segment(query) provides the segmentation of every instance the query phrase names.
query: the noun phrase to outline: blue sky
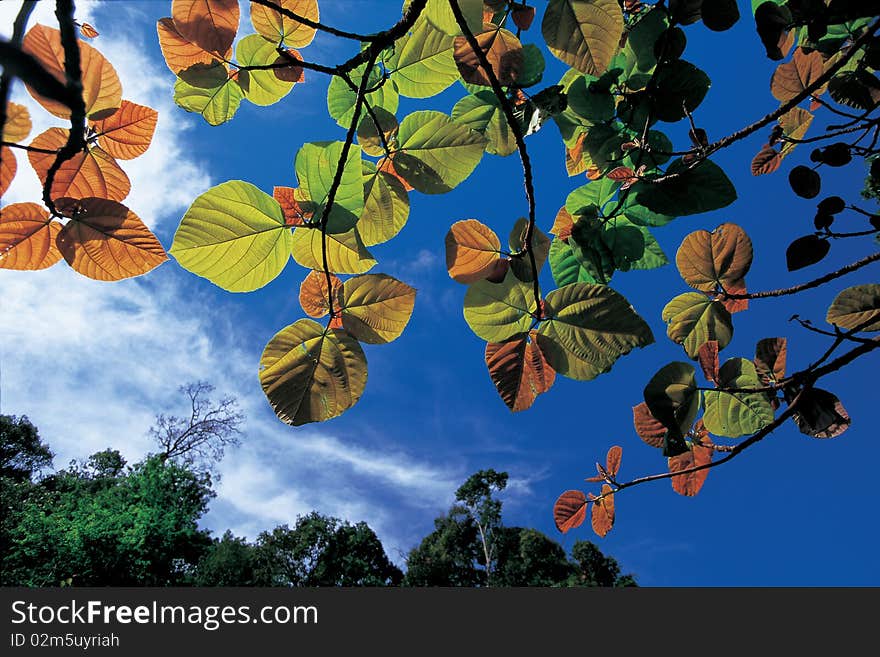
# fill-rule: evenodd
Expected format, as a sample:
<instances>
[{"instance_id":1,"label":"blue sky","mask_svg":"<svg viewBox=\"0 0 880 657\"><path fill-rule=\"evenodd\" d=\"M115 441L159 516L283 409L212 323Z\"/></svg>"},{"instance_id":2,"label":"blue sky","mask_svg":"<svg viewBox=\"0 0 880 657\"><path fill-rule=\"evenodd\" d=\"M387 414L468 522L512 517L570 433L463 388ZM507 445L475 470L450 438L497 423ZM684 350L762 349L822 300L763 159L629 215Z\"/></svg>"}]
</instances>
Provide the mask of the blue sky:
<instances>
[{"instance_id":1,"label":"blue sky","mask_svg":"<svg viewBox=\"0 0 880 657\"><path fill-rule=\"evenodd\" d=\"M296 297L305 271L292 262L280 277L258 292L232 296L170 262L136 280L106 285L77 276L63 265L39 273L0 272L2 412L29 415L58 454L56 466L112 445L134 460L151 448L145 434L155 412L174 411L176 385L203 377L239 398L248 416L247 438L221 463L222 478L205 526L250 536L313 509L373 525L396 561L432 528L432 519L448 506L457 485L478 468L505 469L513 479L505 498L505 523L536 527L570 547L577 539L595 540L644 585L878 585L875 464L880 454L868 381L878 359L869 356L820 385L838 393L853 418L853 427L836 441L812 441L790 424L729 464L713 470L697 498L680 498L665 481L636 488L617 496L618 523L606 539L598 540L586 526L561 537L553 526L551 504L562 490L579 487L613 443L624 447L621 479L665 470L665 459L633 434L630 413L649 377L666 362L687 358L667 337L659 313L668 300L687 289L674 267L616 275L613 284L649 323L658 342L621 359L612 372L585 384L558 377L556 385L527 412L511 415L496 394L483 363L483 346L461 317L464 292L445 272L443 239L451 222L476 217L503 235L526 210L518 159L486 156L470 179L448 195L430 197L413 193L410 222L397 238L373 251L383 271L418 288L415 313L402 337L388 346L366 346L370 377L362 400L339 419L295 429L276 421L258 386L256 362L273 333L303 316ZM159 129L148 155L123 165L134 183L127 204L153 228L167 249L186 206L201 192L228 179L244 179L271 193L272 185L294 185L293 158L303 142L344 139L344 132L326 115L326 78L313 73L276 107L258 108L245 102L231 123L213 128L172 104L173 76L161 62L154 22L171 11L168 1L79 2L81 16L102 31L95 44L117 66L127 97L160 110ZM751 291L803 282L876 250L869 239L837 241L825 262L797 273L786 272L784 253L789 241L812 230L814 203L794 196L784 180L787 170L809 157L802 147L772 176L752 178L748 163L767 137L765 131L715 156L738 188L739 201L719 212L680 219L654 233L671 258L687 233L731 220L746 229L755 244L755 261L747 279ZM687 28L688 59L708 72L714 84L696 116L711 138L720 137L776 108L768 86L774 64L765 58L750 17L749 2L741 2L744 19L729 33L712 34L699 25ZM758 338L786 335L789 339L789 368L801 369L825 350L827 341L788 322L794 312L822 324L828 303L841 288L877 279L869 267L818 290L780 300L753 301L750 311L735 316L735 337L721 357L751 356ZM569 192L586 181L567 177L559 132L551 124L527 140L535 166L539 224L546 232ZM323 21L359 31L378 29L396 20L399 1L323 1ZM855 201L864 177L860 163L823 175L823 187ZM336 63L352 53L352 46L320 35L302 54L309 60ZM458 84L432 100L402 101L398 117L417 109L449 111L464 91ZM37 200L39 184L21 157L19 177L3 202ZM679 147L687 144L684 126L661 126ZM0 4L0 28L7 30L17 3ZM56 121L36 108L34 136ZM564 66L548 57L547 84L560 78ZM839 230L862 230L862 220L843 215ZM42 2L36 20L49 23L52 6ZM541 42L538 20L523 40ZM830 121L820 113L813 131ZM13 98L28 99L20 85ZM245 17L240 33L251 32Z\"/></svg>"}]
</instances>

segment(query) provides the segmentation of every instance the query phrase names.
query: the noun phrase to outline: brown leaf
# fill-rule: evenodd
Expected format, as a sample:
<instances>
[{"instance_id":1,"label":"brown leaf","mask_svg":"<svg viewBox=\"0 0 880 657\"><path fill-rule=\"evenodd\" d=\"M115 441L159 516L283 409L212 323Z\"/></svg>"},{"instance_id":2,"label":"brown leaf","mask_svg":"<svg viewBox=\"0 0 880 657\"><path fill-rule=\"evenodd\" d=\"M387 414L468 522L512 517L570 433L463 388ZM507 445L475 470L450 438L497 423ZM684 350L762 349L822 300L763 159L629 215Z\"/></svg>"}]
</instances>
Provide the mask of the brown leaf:
<instances>
[{"instance_id":1,"label":"brown leaf","mask_svg":"<svg viewBox=\"0 0 880 657\"><path fill-rule=\"evenodd\" d=\"M47 268L60 260L61 254L56 245L56 237L62 226L59 222L50 219L48 214L41 206L34 203L17 203L0 208L0 268L19 270L37 270Z\"/></svg>"},{"instance_id":2,"label":"brown leaf","mask_svg":"<svg viewBox=\"0 0 880 657\"><path fill-rule=\"evenodd\" d=\"M300 304L306 314L317 319L325 316L329 313L327 278L323 271L310 271L301 284L299 295ZM342 308L341 294L342 290L342 282L336 275L330 274L333 296L335 313Z\"/></svg>"},{"instance_id":3,"label":"brown leaf","mask_svg":"<svg viewBox=\"0 0 880 657\"><path fill-rule=\"evenodd\" d=\"M143 154L149 147L157 124L158 114L154 109L131 102L127 100L123 100L119 109L106 119L92 123L92 127L96 132L101 147L111 156L118 159L126 160L133 159Z\"/></svg>"},{"instance_id":4,"label":"brown leaf","mask_svg":"<svg viewBox=\"0 0 880 657\"><path fill-rule=\"evenodd\" d=\"M699 445L692 445L692 451L687 451L677 456L668 459L669 472L674 474L695 467L699 467L711 463L714 450L710 447L706 447ZM698 494L708 476L709 468L683 474L677 474L671 478L673 489L679 494L685 496L694 496Z\"/></svg>"},{"instance_id":5,"label":"brown leaf","mask_svg":"<svg viewBox=\"0 0 880 657\"><path fill-rule=\"evenodd\" d=\"M751 172L753 176L765 175L777 171L781 165L782 157L779 151L778 151L767 143L753 159L751 165Z\"/></svg>"},{"instance_id":6,"label":"brown leaf","mask_svg":"<svg viewBox=\"0 0 880 657\"><path fill-rule=\"evenodd\" d=\"M70 220L58 234L57 243L62 255L74 270L92 279L106 281L116 281L146 273L168 259L167 255L156 237L131 210L116 201L93 197L76 200L66 198L58 203Z\"/></svg>"},{"instance_id":7,"label":"brown leaf","mask_svg":"<svg viewBox=\"0 0 880 657\"><path fill-rule=\"evenodd\" d=\"M722 298L722 302L725 307L731 314L747 310L749 306L749 299L744 299ZM733 294L746 294L747 290L744 279L731 282L725 284L724 288L726 293Z\"/></svg>"},{"instance_id":8,"label":"brown leaf","mask_svg":"<svg viewBox=\"0 0 880 657\"><path fill-rule=\"evenodd\" d=\"M81 23L80 26L80 32L82 36L89 39L93 39L99 36L99 32L91 25L88 23Z\"/></svg>"},{"instance_id":9,"label":"brown leaf","mask_svg":"<svg viewBox=\"0 0 880 657\"><path fill-rule=\"evenodd\" d=\"M288 49L283 55L279 55L272 64L277 67L273 69L275 77L286 82L299 83L305 81L305 75L303 67L295 62L303 60L300 54L296 49Z\"/></svg>"},{"instance_id":10,"label":"brown leaf","mask_svg":"<svg viewBox=\"0 0 880 657\"><path fill-rule=\"evenodd\" d=\"M617 182L627 181L632 179L636 176L634 170L628 167L618 166L605 175L606 177Z\"/></svg>"},{"instance_id":11,"label":"brown leaf","mask_svg":"<svg viewBox=\"0 0 880 657\"><path fill-rule=\"evenodd\" d=\"M719 348L717 340L710 340L702 345L698 352L698 360L704 375L707 380L717 383L719 364Z\"/></svg>"},{"instance_id":12,"label":"brown leaf","mask_svg":"<svg viewBox=\"0 0 880 657\"><path fill-rule=\"evenodd\" d=\"M676 264L683 278L691 287L704 292L713 292L719 284L725 285L731 281L737 281L743 278L749 270L753 257L753 251L751 241L746 233L737 225L725 222L711 233L704 230L698 230L688 235L682 243L676 255Z\"/></svg>"},{"instance_id":13,"label":"brown leaf","mask_svg":"<svg viewBox=\"0 0 880 657\"><path fill-rule=\"evenodd\" d=\"M482 33L475 35L480 48L485 55L496 77L502 86L511 86L516 82L520 74L524 61L522 45L517 37L509 31L487 22ZM480 63L477 53L473 50L465 37L456 37L453 56L463 79L472 84L490 86L490 82Z\"/></svg>"},{"instance_id":14,"label":"brown leaf","mask_svg":"<svg viewBox=\"0 0 880 657\"><path fill-rule=\"evenodd\" d=\"M795 107L778 119L778 124L783 130L783 134L790 139L797 140L803 139L807 132L813 120L814 116L810 112L799 107ZM781 147L780 153L780 157L784 158L793 151L797 144L789 142L784 142Z\"/></svg>"},{"instance_id":15,"label":"brown leaf","mask_svg":"<svg viewBox=\"0 0 880 657\"><path fill-rule=\"evenodd\" d=\"M606 470L610 477L613 478L618 474L621 463L622 455L622 447L618 446L612 446L609 450L606 457Z\"/></svg>"},{"instance_id":16,"label":"brown leaf","mask_svg":"<svg viewBox=\"0 0 880 657\"><path fill-rule=\"evenodd\" d=\"M785 337L765 338L757 342L754 363L762 384L767 385L780 381L785 378L787 351L787 340Z\"/></svg>"},{"instance_id":17,"label":"brown leaf","mask_svg":"<svg viewBox=\"0 0 880 657\"><path fill-rule=\"evenodd\" d=\"M492 229L476 220L470 219L454 223L448 232L445 240L446 250L446 264L450 276L459 283L469 284L482 280L490 274L498 259L501 248L500 240Z\"/></svg>"},{"instance_id":18,"label":"brown leaf","mask_svg":"<svg viewBox=\"0 0 880 657\"><path fill-rule=\"evenodd\" d=\"M32 123L28 109L24 106L10 101L7 105L6 123L2 125L2 140L15 143L19 143L28 137L32 128Z\"/></svg>"},{"instance_id":19,"label":"brown leaf","mask_svg":"<svg viewBox=\"0 0 880 657\"><path fill-rule=\"evenodd\" d=\"M109 114L120 106L122 98L122 87L115 70L99 51L83 41L78 41L82 73L83 97L87 115L91 118L100 118ZM23 40L22 49L35 57L46 70L62 83L66 83L66 75L64 71L64 54L59 30L37 24L30 29ZM70 109L62 103L40 96L28 85L28 92L48 111L59 118L66 119L70 117Z\"/></svg>"},{"instance_id":20,"label":"brown leaf","mask_svg":"<svg viewBox=\"0 0 880 657\"><path fill-rule=\"evenodd\" d=\"M209 52L184 38L177 29L172 18L168 17L160 19L157 23L157 30L160 47L167 66L173 73L177 74L197 64L209 65L216 61L220 61L219 56ZM232 55L230 47L224 55L225 59L230 59Z\"/></svg>"},{"instance_id":21,"label":"brown leaf","mask_svg":"<svg viewBox=\"0 0 880 657\"><path fill-rule=\"evenodd\" d=\"M607 483L602 486L602 493L603 497L597 498L593 501L592 516L592 528L597 535L604 538L614 525L615 517L615 510L613 489Z\"/></svg>"},{"instance_id":22,"label":"brown leaf","mask_svg":"<svg viewBox=\"0 0 880 657\"><path fill-rule=\"evenodd\" d=\"M555 502L553 510L555 523L558 530L563 533L567 533L568 531L581 525L585 519L587 502L584 495L581 491L569 490L563 493Z\"/></svg>"},{"instance_id":23,"label":"brown leaf","mask_svg":"<svg viewBox=\"0 0 880 657\"><path fill-rule=\"evenodd\" d=\"M801 46L795 50L791 60L778 66L771 79L771 92L776 99L783 103L792 99L802 92L814 81L824 73L824 64L821 53L815 49L808 54ZM823 85L812 94L819 97L826 89L828 85Z\"/></svg>"},{"instance_id":24,"label":"brown leaf","mask_svg":"<svg viewBox=\"0 0 880 657\"><path fill-rule=\"evenodd\" d=\"M0 198L4 195L8 189L17 172L17 160L11 148L4 146L0 148Z\"/></svg>"},{"instance_id":25,"label":"brown leaf","mask_svg":"<svg viewBox=\"0 0 880 657\"><path fill-rule=\"evenodd\" d=\"M78 153L61 165L54 179L51 194L52 200L64 197L78 198L95 197L116 201L122 201L130 191L131 185L127 176L114 159L98 146L92 146L87 151ZM30 146L57 151L66 143L69 130L58 128L51 128L34 139ZM28 157L42 184L45 184L48 172L56 158L55 154L28 151Z\"/></svg>"},{"instance_id":26,"label":"brown leaf","mask_svg":"<svg viewBox=\"0 0 880 657\"><path fill-rule=\"evenodd\" d=\"M555 219L553 226L549 232L561 240L566 240L571 237L572 232L574 225L574 221L571 215L564 206L559 211Z\"/></svg>"},{"instance_id":27,"label":"brown leaf","mask_svg":"<svg viewBox=\"0 0 880 657\"><path fill-rule=\"evenodd\" d=\"M660 448L664 447L665 438L667 430L663 424L656 419L650 411L646 403L643 402L633 407L633 417L634 427L640 439L651 447Z\"/></svg>"},{"instance_id":28,"label":"brown leaf","mask_svg":"<svg viewBox=\"0 0 880 657\"><path fill-rule=\"evenodd\" d=\"M547 362L535 339L535 331L528 334L520 334L503 343L488 343L485 352L485 361L491 377L501 398L514 413L529 408L537 397L551 388L555 380L555 372Z\"/></svg>"},{"instance_id":29,"label":"brown leaf","mask_svg":"<svg viewBox=\"0 0 880 657\"><path fill-rule=\"evenodd\" d=\"M172 16L176 29L184 39L211 53L227 53L232 45L238 29L240 14L238 0L172 0Z\"/></svg>"},{"instance_id":30,"label":"brown leaf","mask_svg":"<svg viewBox=\"0 0 880 657\"><path fill-rule=\"evenodd\" d=\"M311 218L312 213L304 211L300 204L296 194L297 190L290 187L276 186L273 190L273 196L279 203L282 209L285 219L286 226L299 226L304 224L307 219Z\"/></svg>"}]
</instances>

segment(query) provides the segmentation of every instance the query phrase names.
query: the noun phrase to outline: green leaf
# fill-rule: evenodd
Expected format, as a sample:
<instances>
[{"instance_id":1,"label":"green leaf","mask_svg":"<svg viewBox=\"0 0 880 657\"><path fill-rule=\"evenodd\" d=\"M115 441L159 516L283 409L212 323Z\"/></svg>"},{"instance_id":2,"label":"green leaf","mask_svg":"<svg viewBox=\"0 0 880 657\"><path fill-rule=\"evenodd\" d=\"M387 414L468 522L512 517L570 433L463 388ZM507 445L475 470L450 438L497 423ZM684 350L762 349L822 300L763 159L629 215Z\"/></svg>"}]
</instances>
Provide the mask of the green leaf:
<instances>
[{"instance_id":1,"label":"green leaf","mask_svg":"<svg viewBox=\"0 0 880 657\"><path fill-rule=\"evenodd\" d=\"M304 144L297 154L295 161L295 169L299 183L301 195L310 201L302 204L305 211L313 213L313 221L317 223L321 218L326 206L327 196L332 185L344 146L344 142L319 142ZM328 214L327 233L342 233L351 230L356 224L364 209L364 184L361 151L359 146L353 145L349 148L340 183L336 193L333 206Z\"/></svg>"},{"instance_id":2,"label":"green leaf","mask_svg":"<svg viewBox=\"0 0 880 657\"><path fill-rule=\"evenodd\" d=\"M507 156L517 151L516 141L503 112L493 92L489 91L481 91L462 98L454 107L451 115L453 120L457 123L484 135L488 140L485 152L502 156Z\"/></svg>"},{"instance_id":3,"label":"green leaf","mask_svg":"<svg viewBox=\"0 0 880 657\"><path fill-rule=\"evenodd\" d=\"M585 75L577 78L567 92L568 106L580 116L590 122L597 123L610 120L615 115L615 101L609 89L597 89L593 83L598 79L594 76Z\"/></svg>"},{"instance_id":4,"label":"green leaf","mask_svg":"<svg viewBox=\"0 0 880 657\"><path fill-rule=\"evenodd\" d=\"M597 283L608 284L615 270L615 263L614 254L603 239L604 227L599 220L582 216L575 222L569 242L573 254L580 264Z\"/></svg>"},{"instance_id":5,"label":"green leaf","mask_svg":"<svg viewBox=\"0 0 880 657\"><path fill-rule=\"evenodd\" d=\"M622 162L623 156L622 145L631 139L618 128L603 124L598 124L588 130L585 137L583 147L593 164L603 171L611 166L619 166Z\"/></svg>"},{"instance_id":6,"label":"green leaf","mask_svg":"<svg viewBox=\"0 0 880 657\"><path fill-rule=\"evenodd\" d=\"M608 67L610 61L618 50L624 27L623 13L617 0L550 0L542 22L542 33L549 49L553 55L583 73L600 76Z\"/></svg>"},{"instance_id":7,"label":"green leaf","mask_svg":"<svg viewBox=\"0 0 880 657\"><path fill-rule=\"evenodd\" d=\"M415 302L416 290L404 283L390 276L383 274L366 274L348 279L343 285L341 310L344 329L360 341L372 344L383 344L395 340L402 334L412 314Z\"/></svg>"},{"instance_id":8,"label":"green leaf","mask_svg":"<svg viewBox=\"0 0 880 657\"><path fill-rule=\"evenodd\" d=\"M632 223L640 226L653 227L663 226L672 221L675 217L654 212L638 203L634 194L630 193L627 197L622 209L622 214Z\"/></svg>"},{"instance_id":9,"label":"green leaf","mask_svg":"<svg viewBox=\"0 0 880 657\"><path fill-rule=\"evenodd\" d=\"M218 61L210 65L197 64L183 71L174 86L174 99L176 104L186 111L200 114L211 125L218 125L230 120L236 112L244 93L236 80L229 78L226 66Z\"/></svg>"},{"instance_id":10,"label":"green leaf","mask_svg":"<svg viewBox=\"0 0 880 657\"><path fill-rule=\"evenodd\" d=\"M407 116L401 124L398 139L398 150L393 159L395 170L416 190L429 194L445 193L454 188L468 177L480 161L487 142L484 136L464 126L457 124L448 116L438 111L417 111Z\"/></svg>"},{"instance_id":11,"label":"green leaf","mask_svg":"<svg viewBox=\"0 0 880 657\"><path fill-rule=\"evenodd\" d=\"M281 208L277 201L251 184L241 181L228 181L211 189L197 197L185 214L175 234L170 252L184 269L207 279L224 289L233 292L248 292L262 287L279 275L287 262L292 241L290 229L286 226Z\"/></svg>"},{"instance_id":12,"label":"green leaf","mask_svg":"<svg viewBox=\"0 0 880 657\"><path fill-rule=\"evenodd\" d=\"M329 115L336 120L337 124L347 129L351 123L356 105L357 94L346 83L340 76L333 76L328 87L327 104ZM371 72L367 87L374 90L367 93L365 97L372 107L380 107L391 114L396 114L399 103L399 95L395 84L391 81L386 81L380 85L383 75L381 68L377 64ZM350 75L353 83L358 87L367 68L364 64L354 70ZM367 116L366 111L362 110L361 116Z\"/></svg>"},{"instance_id":13,"label":"green leaf","mask_svg":"<svg viewBox=\"0 0 880 657\"><path fill-rule=\"evenodd\" d=\"M657 241L647 228L641 228L645 243L644 252L641 258L631 265L632 270L648 270L658 268L668 264L669 260Z\"/></svg>"},{"instance_id":14,"label":"green leaf","mask_svg":"<svg viewBox=\"0 0 880 657\"><path fill-rule=\"evenodd\" d=\"M603 178L588 183L574 190L568 195L565 205L566 210L574 217L594 214L587 209L593 207L599 209L603 208L605 204L612 200L619 189L620 183L607 178Z\"/></svg>"},{"instance_id":15,"label":"green leaf","mask_svg":"<svg viewBox=\"0 0 880 657\"><path fill-rule=\"evenodd\" d=\"M260 106L267 106L276 103L289 93L294 86L294 82L282 80L276 74L276 70L239 70L238 81L246 100ZM242 66L259 66L272 64L281 59L274 45L258 34L254 34L241 39L236 48L237 63Z\"/></svg>"},{"instance_id":16,"label":"green leaf","mask_svg":"<svg viewBox=\"0 0 880 657\"><path fill-rule=\"evenodd\" d=\"M488 342L502 342L516 334L528 331L533 321L532 313L535 308L534 292L531 285L519 281L512 271L508 271L502 283L493 283L484 279L469 286L464 298L464 317L470 327L477 336Z\"/></svg>"},{"instance_id":17,"label":"green leaf","mask_svg":"<svg viewBox=\"0 0 880 657\"><path fill-rule=\"evenodd\" d=\"M622 295L605 286L586 283L572 283L549 293L545 300L545 313L548 319L541 324L538 334L539 346L550 364L559 374L578 380L589 380L610 369L619 357L628 353L634 348L646 346L654 341L650 328Z\"/></svg>"},{"instance_id":18,"label":"green leaf","mask_svg":"<svg viewBox=\"0 0 880 657\"><path fill-rule=\"evenodd\" d=\"M654 115L659 120L669 122L676 122L686 117L685 108L691 113L698 107L705 97L711 84L709 77L694 65L680 59L659 65L648 88L649 93L653 101Z\"/></svg>"},{"instance_id":19,"label":"green leaf","mask_svg":"<svg viewBox=\"0 0 880 657\"><path fill-rule=\"evenodd\" d=\"M564 241L557 238L551 242L549 254L549 261L554 281L559 288L571 283L580 282L594 283L598 282L586 269L575 255L570 245Z\"/></svg>"},{"instance_id":20,"label":"green leaf","mask_svg":"<svg viewBox=\"0 0 880 657\"><path fill-rule=\"evenodd\" d=\"M363 393L367 378L367 363L362 349L355 339L342 330L325 329L316 322L308 319L301 319L277 333L267 345L261 357L259 374L262 388L279 419L294 426L325 420L338 416L357 402Z\"/></svg>"},{"instance_id":21,"label":"green leaf","mask_svg":"<svg viewBox=\"0 0 880 657\"><path fill-rule=\"evenodd\" d=\"M827 312L826 321L845 330L874 331L880 330L880 284L865 284L855 286L845 289L837 295Z\"/></svg>"},{"instance_id":22,"label":"green leaf","mask_svg":"<svg viewBox=\"0 0 880 657\"><path fill-rule=\"evenodd\" d=\"M636 70L648 73L652 72L657 63L657 58L655 54L655 45L660 36L665 32L669 24L664 11L653 9L642 15L637 24L629 30L628 35L626 49L631 51L636 64Z\"/></svg>"},{"instance_id":23,"label":"green leaf","mask_svg":"<svg viewBox=\"0 0 880 657\"><path fill-rule=\"evenodd\" d=\"M327 262L329 270L334 273L343 274L359 274L368 271L377 263L365 246L356 229L344 233L330 234L326 237ZM317 229L300 228L294 231L291 246L291 253L295 261L302 266L314 270L324 270L323 261L321 231Z\"/></svg>"},{"instance_id":24,"label":"green leaf","mask_svg":"<svg viewBox=\"0 0 880 657\"><path fill-rule=\"evenodd\" d=\"M378 172L374 164L363 160L364 174L364 210L356 228L366 247L386 242L395 236L407 222L410 210L410 204L408 194L402 183L393 175L383 172Z\"/></svg>"},{"instance_id":25,"label":"green leaf","mask_svg":"<svg viewBox=\"0 0 880 657\"><path fill-rule=\"evenodd\" d=\"M542 52L538 47L533 44L523 44L523 62L522 69L517 80L517 87L522 88L526 88L537 84L541 82L546 67L546 63Z\"/></svg>"},{"instance_id":26,"label":"green leaf","mask_svg":"<svg viewBox=\"0 0 880 657\"><path fill-rule=\"evenodd\" d=\"M453 58L454 38L433 27L426 19L419 18L410 33L397 41L393 54L385 63L400 95L413 98L428 98L443 91L459 79L459 71Z\"/></svg>"},{"instance_id":27,"label":"green leaf","mask_svg":"<svg viewBox=\"0 0 880 657\"><path fill-rule=\"evenodd\" d=\"M732 338L733 330L731 316L721 301L714 301L705 295L697 292L690 292L675 297L663 308L662 319L668 324L667 333L670 339L682 345L690 358L696 359L701 346L711 340L717 341L719 350L725 348Z\"/></svg>"},{"instance_id":28,"label":"green leaf","mask_svg":"<svg viewBox=\"0 0 880 657\"><path fill-rule=\"evenodd\" d=\"M666 173L675 177L660 183L638 182L632 188L632 193L639 204L657 213L673 216L682 216L707 212L723 208L733 203L737 198L736 189L722 169L708 159L689 169L680 159L671 164Z\"/></svg>"},{"instance_id":29,"label":"green leaf","mask_svg":"<svg viewBox=\"0 0 880 657\"><path fill-rule=\"evenodd\" d=\"M667 435L664 442L664 455L672 457L682 453L688 449L683 437L689 432L696 418L700 405L700 392L696 384L695 369L690 363L674 362L665 366L655 374L644 389L644 399L652 415L667 428Z\"/></svg>"},{"instance_id":30,"label":"green leaf","mask_svg":"<svg viewBox=\"0 0 880 657\"><path fill-rule=\"evenodd\" d=\"M711 434L733 438L753 434L773 422L774 413L768 397L762 393L733 393L724 391L723 388L739 388L746 389L762 387L754 363L746 358L734 358L727 361L719 370L718 381L719 390L705 391L704 396L705 410L703 420L706 428Z\"/></svg>"}]
</instances>

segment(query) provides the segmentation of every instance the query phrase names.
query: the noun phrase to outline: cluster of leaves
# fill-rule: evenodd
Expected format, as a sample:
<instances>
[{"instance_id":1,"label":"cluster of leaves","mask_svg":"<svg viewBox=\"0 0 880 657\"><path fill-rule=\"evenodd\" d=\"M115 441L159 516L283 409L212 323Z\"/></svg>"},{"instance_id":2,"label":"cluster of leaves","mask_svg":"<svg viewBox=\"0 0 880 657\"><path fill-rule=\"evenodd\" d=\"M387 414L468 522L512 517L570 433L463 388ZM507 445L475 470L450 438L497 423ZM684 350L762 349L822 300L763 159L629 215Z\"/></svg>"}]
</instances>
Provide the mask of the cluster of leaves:
<instances>
[{"instance_id":1,"label":"cluster of leaves","mask_svg":"<svg viewBox=\"0 0 880 657\"><path fill-rule=\"evenodd\" d=\"M0 197L6 191L18 168L12 145L20 146L27 150L28 159L44 187L44 207L37 203L16 203L3 207L0 215L0 268L23 270L45 269L63 258L76 271L95 280L114 281L146 273L168 259L162 246L140 218L122 203L130 192L130 181L117 161L136 158L148 150L157 122L157 111L123 99L121 82L109 61L87 42L77 40L82 74L82 95L87 121L81 147L67 159L59 158L59 153L75 140L68 129L53 126L23 146L33 127L27 107L8 102L2 136L5 145L0 148ZM21 48L60 84L66 79L65 54L59 30L36 24L25 36ZM29 85L28 92L47 111L60 119L71 120L73 114L69 106ZM80 28L84 35L97 34L87 23Z\"/></svg>"}]
</instances>

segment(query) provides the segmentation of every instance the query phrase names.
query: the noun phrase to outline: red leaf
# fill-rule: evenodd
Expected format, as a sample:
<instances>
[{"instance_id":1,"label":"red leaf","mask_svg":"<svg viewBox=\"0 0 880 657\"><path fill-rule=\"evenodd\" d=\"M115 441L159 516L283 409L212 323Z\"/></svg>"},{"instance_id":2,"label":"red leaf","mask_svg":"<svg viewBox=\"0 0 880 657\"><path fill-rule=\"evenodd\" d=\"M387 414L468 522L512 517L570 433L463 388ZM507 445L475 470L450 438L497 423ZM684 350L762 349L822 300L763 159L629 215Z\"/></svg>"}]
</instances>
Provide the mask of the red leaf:
<instances>
[{"instance_id":1,"label":"red leaf","mask_svg":"<svg viewBox=\"0 0 880 657\"><path fill-rule=\"evenodd\" d=\"M615 478L621 465L622 451L622 447L614 445L610 448L606 457L606 470L611 478Z\"/></svg>"},{"instance_id":2,"label":"red leaf","mask_svg":"<svg viewBox=\"0 0 880 657\"><path fill-rule=\"evenodd\" d=\"M721 301L730 314L747 310L749 306L749 299L732 299L728 298ZM747 291L744 278L730 283L725 286L725 291L730 294L745 294Z\"/></svg>"},{"instance_id":3,"label":"red leaf","mask_svg":"<svg viewBox=\"0 0 880 657\"><path fill-rule=\"evenodd\" d=\"M698 360L705 377L714 383L717 383L718 372L719 368L719 360L718 353L719 351L718 342L714 340L710 340L702 345L698 352Z\"/></svg>"},{"instance_id":4,"label":"red leaf","mask_svg":"<svg viewBox=\"0 0 880 657\"><path fill-rule=\"evenodd\" d=\"M580 491L570 490L563 493L556 501L554 505L554 519L557 529L563 533L569 532L568 531L581 525L585 519L587 502L585 495Z\"/></svg>"},{"instance_id":5,"label":"red leaf","mask_svg":"<svg viewBox=\"0 0 880 657\"><path fill-rule=\"evenodd\" d=\"M663 448L667 430L665 426L655 418L649 409L646 403L643 402L633 407L633 417L634 427L639 437L647 444L652 447L659 448Z\"/></svg>"},{"instance_id":6,"label":"red leaf","mask_svg":"<svg viewBox=\"0 0 880 657\"><path fill-rule=\"evenodd\" d=\"M591 523L594 531L599 536L604 538L614 525L615 517L615 510L613 489L606 483L602 488L602 493L603 497L595 499L593 503Z\"/></svg>"},{"instance_id":7,"label":"red leaf","mask_svg":"<svg viewBox=\"0 0 880 657\"><path fill-rule=\"evenodd\" d=\"M705 465L712 462L713 448L693 444L693 450L668 459L669 472L674 473ZM679 474L672 477L672 486L676 493L686 496L695 496L701 489L708 475L709 469L705 468L701 470L684 474Z\"/></svg>"}]
</instances>

